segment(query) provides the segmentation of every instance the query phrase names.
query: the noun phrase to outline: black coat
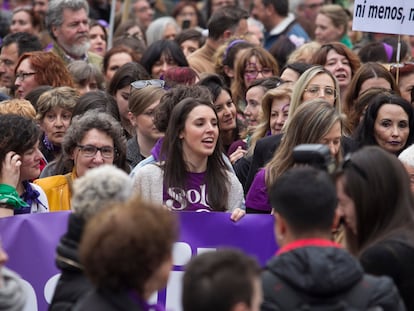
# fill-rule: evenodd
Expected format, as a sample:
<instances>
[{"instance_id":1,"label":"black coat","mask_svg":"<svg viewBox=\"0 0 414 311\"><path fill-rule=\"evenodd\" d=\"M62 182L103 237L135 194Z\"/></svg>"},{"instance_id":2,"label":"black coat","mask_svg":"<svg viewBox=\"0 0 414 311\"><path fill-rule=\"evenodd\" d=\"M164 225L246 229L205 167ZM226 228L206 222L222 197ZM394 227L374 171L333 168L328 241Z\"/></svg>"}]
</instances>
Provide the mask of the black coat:
<instances>
[{"instance_id":1,"label":"black coat","mask_svg":"<svg viewBox=\"0 0 414 311\"><path fill-rule=\"evenodd\" d=\"M143 311L142 307L133 301L126 292L116 292L108 290L100 289L102 290L94 290L85 296L74 306L73 311Z\"/></svg>"},{"instance_id":2,"label":"black coat","mask_svg":"<svg viewBox=\"0 0 414 311\"><path fill-rule=\"evenodd\" d=\"M93 288L93 286L83 273L83 269L79 262L78 249L84 226L84 220L77 215L72 213L69 216L67 232L61 237L57 250L56 266L62 271L56 287L52 301L49 307L49 311L60 311L71 310L74 304L84 295Z\"/></svg>"},{"instance_id":3,"label":"black coat","mask_svg":"<svg viewBox=\"0 0 414 311\"><path fill-rule=\"evenodd\" d=\"M414 310L414 247L411 241L407 243L401 238L391 238L377 243L367 248L360 256L360 261L365 271L366 272L375 275L387 275L393 279L408 310Z\"/></svg>"},{"instance_id":4,"label":"black coat","mask_svg":"<svg viewBox=\"0 0 414 311\"><path fill-rule=\"evenodd\" d=\"M346 294L364 278L363 270L357 259L340 247L321 247L314 244L292 249L272 258L267 264L266 269L262 275L262 280L264 296L264 300L261 311L270 310L277 311L287 310L280 305L280 289L287 285L291 288L298 306L303 303L302 298L306 297L328 299ZM369 278L372 287L368 294L364 291L365 296L368 307L381 306L383 311L405 310L404 305L392 280L387 277L374 277L365 275L364 280ZM284 291L282 295L286 296L290 292Z\"/></svg>"}]
</instances>

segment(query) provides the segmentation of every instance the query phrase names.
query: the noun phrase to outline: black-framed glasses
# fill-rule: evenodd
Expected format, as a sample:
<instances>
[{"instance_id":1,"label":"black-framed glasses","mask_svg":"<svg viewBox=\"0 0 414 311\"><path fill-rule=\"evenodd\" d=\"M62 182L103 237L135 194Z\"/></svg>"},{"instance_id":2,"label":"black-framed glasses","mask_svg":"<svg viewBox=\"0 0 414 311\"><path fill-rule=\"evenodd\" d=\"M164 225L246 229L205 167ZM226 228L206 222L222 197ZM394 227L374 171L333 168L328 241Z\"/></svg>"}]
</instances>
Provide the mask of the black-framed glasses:
<instances>
[{"instance_id":1,"label":"black-framed glasses","mask_svg":"<svg viewBox=\"0 0 414 311\"><path fill-rule=\"evenodd\" d=\"M165 84L165 81L163 80L157 79L153 79L151 80L139 80L135 81L130 84L131 86L132 87L139 90L148 86L153 86L157 87L164 88Z\"/></svg>"},{"instance_id":2,"label":"black-framed glasses","mask_svg":"<svg viewBox=\"0 0 414 311\"><path fill-rule=\"evenodd\" d=\"M77 146L81 151L85 157L93 157L98 153L96 152L100 151L103 158L113 158L115 154L115 148L114 148L110 146L99 147L92 145L77 145Z\"/></svg>"},{"instance_id":3,"label":"black-framed glasses","mask_svg":"<svg viewBox=\"0 0 414 311\"><path fill-rule=\"evenodd\" d=\"M350 168L354 169L360 177L361 177L366 181L368 181L368 179L367 175L363 169L359 166L353 162L351 158L352 154L347 154L344 159L341 166L341 170L344 171Z\"/></svg>"},{"instance_id":4,"label":"black-framed glasses","mask_svg":"<svg viewBox=\"0 0 414 311\"><path fill-rule=\"evenodd\" d=\"M15 77L17 78L15 79L21 79L19 80L23 81L28 77L32 75L34 75L37 73L35 72L19 72L21 73L16 73Z\"/></svg>"},{"instance_id":5,"label":"black-framed glasses","mask_svg":"<svg viewBox=\"0 0 414 311\"><path fill-rule=\"evenodd\" d=\"M323 96L330 99L334 99L338 96L337 95L335 88L329 87L324 87L317 85L312 85L308 87L303 90L308 93L313 97L319 97L317 96L321 95L321 91L323 91Z\"/></svg>"}]
</instances>

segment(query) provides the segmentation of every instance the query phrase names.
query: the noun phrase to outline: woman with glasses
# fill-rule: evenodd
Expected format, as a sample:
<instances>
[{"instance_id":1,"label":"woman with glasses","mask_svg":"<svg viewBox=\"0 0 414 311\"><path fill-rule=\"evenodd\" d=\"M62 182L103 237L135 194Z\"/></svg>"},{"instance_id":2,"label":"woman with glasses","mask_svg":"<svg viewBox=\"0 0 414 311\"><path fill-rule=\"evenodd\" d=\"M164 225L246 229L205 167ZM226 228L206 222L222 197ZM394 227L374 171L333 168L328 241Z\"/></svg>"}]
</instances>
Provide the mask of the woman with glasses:
<instances>
[{"instance_id":1,"label":"woman with glasses","mask_svg":"<svg viewBox=\"0 0 414 311\"><path fill-rule=\"evenodd\" d=\"M244 49L240 54L235 63L235 69L234 78L231 85L232 97L235 104L240 112L244 111L246 105L245 98L246 91L249 86L254 80L262 78L269 78L273 76L277 76L279 73L279 66L271 54L261 47L251 47L253 48Z\"/></svg>"},{"instance_id":2,"label":"woman with glasses","mask_svg":"<svg viewBox=\"0 0 414 311\"><path fill-rule=\"evenodd\" d=\"M127 161L131 167L135 167L140 161L151 155L151 151L156 143L163 135L154 125L154 114L155 110L159 104L161 98L166 92L163 88L165 82L161 80L154 80L152 84L147 85L142 81L136 81L136 83L132 83L132 87L128 103L129 112L128 113L131 123L135 130L135 135L127 141Z\"/></svg>"},{"instance_id":3,"label":"woman with glasses","mask_svg":"<svg viewBox=\"0 0 414 311\"><path fill-rule=\"evenodd\" d=\"M414 142L414 109L412 105L400 96L389 92L379 92L369 103L363 119L359 125L355 133L355 138L360 147L368 145L376 145L393 154L397 155L403 150Z\"/></svg>"},{"instance_id":4,"label":"woman with glasses","mask_svg":"<svg viewBox=\"0 0 414 311\"><path fill-rule=\"evenodd\" d=\"M320 66L313 66L304 72L296 82L293 89L288 113L288 117L285 121L281 134L274 135L263 138L257 141L248 175L244 187L246 193L247 193L254 178L259 169L265 165L273 156L281 141L284 132L288 124L295 113L298 107L308 100L319 98L326 100L336 110L338 114L342 114L340 96L337 95L340 93L339 85L332 73ZM353 148L347 138L343 137L344 152Z\"/></svg>"},{"instance_id":5,"label":"woman with glasses","mask_svg":"<svg viewBox=\"0 0 414 311\"><path fill-rule=\"evenodd\" d=\"M222 154L219 133L219 121L214 107L209 100L190 98L186 98L180 102L173 108L164 139L161 153L166 155L164 161L147 165L137 170L135 176L135 186L138 193L146 200L162 204L173 211L185 211L230 212L232 220L236 221L245 215L241 208L243 204L243 189L236 176L230 172L224 161Z\"/></svg>"},{"instance_id":6,"label":"woman with glasses","mask_svg":"<svg viewBox=\"0 0 414 311\"><path fill-rule=\"evenodd\" d=\"M65 175L58 175L39 179L35 181L45 192L48 198L50 210L53 211L70 210L71 188L71 184L73 180L84 175L89 169L100 166L104 164L112 164L129 173L129 167L126 161L126 141L123 133L123 129L117 121L107 113L90 110L84 114L73 118L71 124L64 137L62 145L64 159L67 163L67 167L72 167L72 171Z\"/></svg>"},{"instance_id":7,"label":"woman with glasses","mask_svg":"<svg viewBox=\"0 0 414 311\"><path fill-rule=\"evenodd\" d=\"M342 130L342 116L331 104L324 99L320 98L316 98L298 107L288 123L279 147L274 155L264 168L260 169L256 175L246 196L246 211L253 213L271 213L271 208L268 196L268 189L275 181L281 175L294 165L293 150L297 145L304 144L324 144L328 146L332 157L339 163L342 158L341 144Z\"/></svg>"},{"instance_id":8,"label":"woman with glasses","mask_svg":"<svg viewBox=\"0 0 414 311\"><path fill-rule=\"evenodd\" d=\"M413 209L414 203L410 187L410 180L402 164L395 156L376 146L370 146L353 153L343 164L341 172L337 178L338 215L343 219L346 236L346 246L349 251L358 257L366 273L377 275L385 275L392 278L408 310L414 310L414 296L412 295L414 287L414 269L412 263L414 259L414 213Z\"/></svg>"},{"instance_id":9,"label":"woman with glasses","mask_svg":"<svg viewBox=\"0 0 414 311\"><path fill-rule=\"evenodd\" d=\"M19 59L15 68L15 98L23 98L31 91L37 87L43 85L49 85L53 87L66 86L75 87L73 80L64 62L52 52L35 51L37 52L32 52L24 53Z\"/></svg>"}]
</instances>

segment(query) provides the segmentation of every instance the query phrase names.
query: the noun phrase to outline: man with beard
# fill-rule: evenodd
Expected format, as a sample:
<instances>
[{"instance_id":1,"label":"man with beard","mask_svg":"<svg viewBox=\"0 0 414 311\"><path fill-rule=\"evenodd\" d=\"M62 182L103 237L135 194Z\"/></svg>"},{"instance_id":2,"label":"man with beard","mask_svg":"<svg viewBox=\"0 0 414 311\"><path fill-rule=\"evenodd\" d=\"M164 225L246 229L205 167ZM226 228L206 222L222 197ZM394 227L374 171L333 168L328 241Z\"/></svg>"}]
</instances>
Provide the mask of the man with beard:
<instances>
[{"instance_id":1,"label":"man with beard","mask_svg":"<svg viewBox=\"0 0 414 311\"><path fill-rule=\"evenodd\" d=\"M75 60L83 60L93 64L101 68L102 58L98 55L88 51L90 45L89 38L89 24L88 20L89 8L87 1L83 0L53 0L49 2L49 6L46 18L46 25L49 32L54 41L52 51L60 57L67 64Z\"/></svg>"}]
</instances>

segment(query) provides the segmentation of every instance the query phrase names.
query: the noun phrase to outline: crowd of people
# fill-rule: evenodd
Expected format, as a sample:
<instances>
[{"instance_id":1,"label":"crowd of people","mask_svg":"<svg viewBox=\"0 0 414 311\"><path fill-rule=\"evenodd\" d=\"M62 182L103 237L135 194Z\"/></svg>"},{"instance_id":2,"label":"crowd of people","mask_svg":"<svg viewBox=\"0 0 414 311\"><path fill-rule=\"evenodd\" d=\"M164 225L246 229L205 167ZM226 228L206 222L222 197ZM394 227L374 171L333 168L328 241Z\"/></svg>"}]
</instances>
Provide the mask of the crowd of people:
<instances>
[{"instance_id":1,"label":"crowd of people","mask_svg":"<svg viewBox=\"0 0 414 311\"><path fill-rule=\"evenodd\" d=\"M201 255L190 262L183 280L182 310L290 310L311 306L344 304L363 309L379 307L383 310L414 310L414 271L410 263L414 256L414 123L414 41L412 37L352 31L353 1L295 0L148 0L116 1L113 19L109 0L2 0L0 16L0 218L23 214L71 211L67 230L58 244L56 263L62 272L49 310L160 310L147 302L152 293L166 286L172 263L172 249L179 230L175 212L228 212L230 222L242 222L246 214L274 214L275 237L280 249L261 272L255 260L237 250L221 250ZM20 287L17 275L2 267L0 286L1 306L7 286ZM334 165L333 171L314 164L322 149ZM305 144L319 145L298 161L296 147ZM0 246L0 267L8 259Z\"/></svg>"}]
</instances>

